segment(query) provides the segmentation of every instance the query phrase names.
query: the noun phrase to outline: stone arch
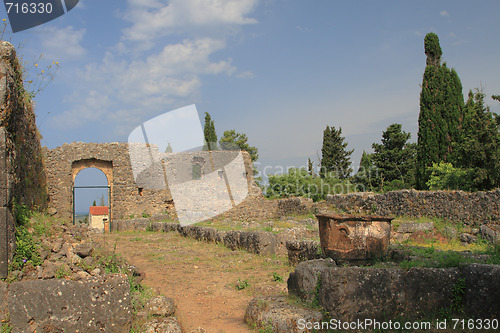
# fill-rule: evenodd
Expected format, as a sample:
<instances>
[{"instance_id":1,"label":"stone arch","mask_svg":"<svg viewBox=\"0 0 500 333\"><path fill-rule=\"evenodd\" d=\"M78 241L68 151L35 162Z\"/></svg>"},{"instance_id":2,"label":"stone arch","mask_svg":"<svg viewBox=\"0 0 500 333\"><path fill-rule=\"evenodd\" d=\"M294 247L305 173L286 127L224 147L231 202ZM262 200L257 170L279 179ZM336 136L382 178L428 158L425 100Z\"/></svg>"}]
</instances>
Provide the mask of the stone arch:
<instances>
[{"instance_id":1,"label":"stone arch","mask_svg":"<svg viewBox=\"0 0 500 333\"><path fill-rule=\"evenodd\" d=\"M48 207L50 212L58 217L71 221L74 181L78 173L85 168L94 167L102 171L106 176L110 190L110 197L109 201L112 207L113 219L123 219L144 214L150 215L167 212L175 216L174 203L168 186L160 188L147 188L136 182L131 164L130 149L128 143L92 143L74 142L52 149L44 148L44 160L49 198ZM248 153L243 152L246 172L249 184L253 184L253 178L252 165ZM176 170L176 180L190 180L192 176L190 166L183 169ZM202 154L187 153L176 158L187 161L185 166L189 166L193 156ZM217 159L222 162L234 159L234 154L227 154L227 152L212 152L211 154L228 155ZM211 163L203 163L201 174L211 172L218 169L218 165L207 170ZM249 187L250 195L261 196L260 190L255 184ZM209 157L205 156L204 161L208 161Z\"/></svg>"},{"instance_id":2,"label":"stone arch","mask_svg":"<svg viewBox=\"0 0 500 333\"><path fill-rule=\"evenodd\" d=\"M75 180L77 175L83 170L89 168L95 168L103 172L107 180L108 192L109 219L112 221L113 217L113 161L102 160L94 158L89 158L87 159L83 159L77 160L72 162L71 167L72 176L71 187L74 188ZM70 191L72 196L74 195L74 191ZM74 198L72 197L71 199L74 205ZM74 206L73 208L73 214L74 212Z\"/></svg>"},{"instance_id":3,"label":"stone arch","mask_svg":"<svg viewBox=\"0 0 500 333\"><path fill-rule=\"evenodd\" d=\"M79 172L87 168L94 168L98 169L103 172L107 179L108 185L111 187L113 183L113 165L112 161L101 160L94 158L90 158L88 159L83 159L72 162L72 185L74 186L75 179Z\"/></svg>"}]
</instances>

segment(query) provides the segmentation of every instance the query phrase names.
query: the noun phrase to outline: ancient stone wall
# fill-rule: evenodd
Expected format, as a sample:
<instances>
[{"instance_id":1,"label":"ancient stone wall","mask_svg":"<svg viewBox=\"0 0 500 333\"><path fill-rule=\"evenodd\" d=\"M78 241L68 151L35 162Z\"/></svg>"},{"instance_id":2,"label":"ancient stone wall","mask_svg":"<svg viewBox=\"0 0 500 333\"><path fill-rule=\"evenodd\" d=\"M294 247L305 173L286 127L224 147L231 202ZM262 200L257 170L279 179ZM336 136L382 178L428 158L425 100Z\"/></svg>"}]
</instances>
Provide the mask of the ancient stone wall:
<instances>
[{"instance_id":1,"label":"ancient stone wall","mask_svg":"<svg viewBox=\"0 0 500 333\"><path fill-rule=\"evenodd\" d=\"M394 191L383 194L363 193L357 193L342 195L327 195L326 203L350 213L368 213L387 216L389 215L421 217L422 216L446 218L452 221L462 222L471 225L478 226L489 223L500 223L500 189L487 192L439 191L422 191L408 190Z\"/></svg>"},{"instance_id":2,"label":"ancient stone wall","mask_svg":"<svg viewBox=\"0 0 500 333\"><path fill-rule=\"evenodd\" d=\"M93 167L103 171L107 178L111 194L111 218L122 218L132 214L139 215L143 213L150 214L166 211L171 205L171 197L167 190L155 190L139 188L135 183L128 153L128 145L124 143L88 143L79 142L63 145L54 149L45 149L45 155L49 200L49 209L58 216L67 219L72 219L73 191L74 182L78 172L86 168Z\"/></svg>"},{"instance_id":3,"label":"ancient stone wall","mask_svg":"<svg viewBox=\"0 0 500 333\"><path fill-rule=\"evenodd\" d=\"M111 220L128 218L132 216L137 217L147 214L148 216L159 213L166 213L174 214L174 202L162 171L164 166L168 168L169 164L168 160L163 164L162 160L166 154L158 152L156 146L149 150L142 150L148 154L153 154L149 160L161 161L141 167L138 163L143 161L148 163L148 159L134 160L139 155L126 143L88 143L76 142L52 149L44 149L48 188L50 210L58 216L68 219L72 219L73 201L73 189L75 178L80 171L86 168L93 167L101 170L106 175L111 194ZM177 165L176 169L173 173L181 179L192 179L192 171L193 159L202 160L200 169L201 177L213 171L210 155L206 152L190 153L173 154L178 160L187 162L184 168ZM240 176L249 183L248 192L250 196L261 196L260 190L253 181L252 165L248 153L242 152L245 168L245 174ZM221 162L226 162L225 156L227 152L213 152L215 167L219 167ZM131 162L131 153L133 157L134 168Z\"/></svg>"},{"instance_id":4,"label":"ancient stone wall","mask_svg":"<svg viewBox=\"0 0 500 333\"><path fill-rule=\"evenodd\" d=\"M290 275L288 282L289 293L297 296L310 303L314 298L323 309L335 315L336 319L343 321L363 320L369 318L382 321L388 318L402 318L413 319L451 309L453 305L461 307L466 316L478 318L496 318L500 313L500 289L495 286L500 276L500 265L472 264L449 268L425 268L415 267L409 270L394 268L356 267L338 267L333 260L318 259L300 263ZM461 290L461 295L457 299L457 290Z\"/></svg>"},{"instance_id":5,"label":"ancient stone wall","mask_svg":"<svg viewBox=\"0 0 500 333\"><path fill-rule=\"evenodd\" d=\"M9 42L0 42L0 193L0 277L6 277L7 273L8 263L12 256L15 245L15 225L14 218L16 205L24 205L32 209L42 209L46 207L47 198L45 174L43 170L43 159L39 133L35 121L35 116L28 92L24 91L22 69L17 58L14 47Z\"/></svg>"}]
</instances>

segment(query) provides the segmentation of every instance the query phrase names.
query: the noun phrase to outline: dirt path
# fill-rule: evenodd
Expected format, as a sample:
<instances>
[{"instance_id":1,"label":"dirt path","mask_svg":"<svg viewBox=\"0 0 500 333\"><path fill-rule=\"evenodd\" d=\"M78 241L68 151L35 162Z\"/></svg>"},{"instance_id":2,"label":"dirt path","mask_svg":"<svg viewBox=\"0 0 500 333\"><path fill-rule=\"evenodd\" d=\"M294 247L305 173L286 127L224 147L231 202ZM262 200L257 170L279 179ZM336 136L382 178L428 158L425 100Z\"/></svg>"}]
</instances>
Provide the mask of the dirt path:
<instances>
[{"instance_id":1,"label":"dirt path","mask_svg":"<svg viewBox=\"0 0 500 333\"><path fill-rule=\"evenodd\" d=\"M111 250L116 243L116 251L131 264L146 272L144 284L153 288L163 295L173 298L177 306L176 315L185 331L189 332L195 328L202 327L208 332L250 332L251 330L243 321L244 314L249 301L255 296L286 293L286 280L292 268L287 265L284 257L269 258L252 254L242 251L232 251L220 245L201 242L180 236L176 233L129 232L106 234L106 247ZM241 291L234 287L240 281Z\"/></svg>"}]
</instances>

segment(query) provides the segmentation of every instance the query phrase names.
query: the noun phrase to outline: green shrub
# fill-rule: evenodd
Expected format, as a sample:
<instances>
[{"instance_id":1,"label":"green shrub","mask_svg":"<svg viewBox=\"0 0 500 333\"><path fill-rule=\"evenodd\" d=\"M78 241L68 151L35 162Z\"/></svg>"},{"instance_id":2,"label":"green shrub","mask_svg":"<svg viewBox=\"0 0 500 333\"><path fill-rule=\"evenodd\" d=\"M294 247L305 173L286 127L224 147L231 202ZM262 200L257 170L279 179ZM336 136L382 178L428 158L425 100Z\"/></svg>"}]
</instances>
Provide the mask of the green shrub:
<instances>
[{"instance_id":1,"label":"green shrub","mask_svg":"<svg viewBox=\"0 0 500 333\"><path fill-rule=\"evenodd\" d=\"M26 264L30 264L33 266L37 266L43 264L40 255L41 246L33 237L33 236L26 227L22 226L18 226L16 229L16 248L11 265L11 270L19 270L23 269Z\"/></svg>"},{"instance_id":2,"label":"green shrub","mask_svg":"<svg viewBox=\"0 0 500 333\"><path fill-rule=\"evenodd\" d=\"M249 284L248 280L241 280L239 278L235 285L235 288L238 290L242 290L248 287L249 285Z\"/></svg>"},{"instance_id":3,"label":"green shrub","mask_svg":"<svg viewBox=\"0 0 500 333\"><path fill-rule=\"evenodd\" d=\"M19 226L23 226L28 224L29 220L32 215L29 209L26 205L22 204L19 204L14 201L14 212L16 223Z\"/></svg>"},{"instance_id":4,"label":"green shrub","mask_svg":"<svg viewBox=\"0 0 500 333\"><path fill-rule=\"evenodd\" d=\"M327 194L337 194L354 192L362 189L356 187L357 185L350 183L349 180L343 180L333 177L326 177L322 178L314 175L310 175L306 169L302 168L290 168L286 174L269 176L269 184L266 189L266 197L271 198L281 198L286 197L301 196L313 199L314 202L324 200Z\"/></svg>"},{"instance_id":5,"label":"green shrub","mask_svg":"<svg viewBox=\"0 0 500 333\"><path fill-rule=\"evenodd\" d=\"M439 164L435 163L429 169L431 175L427 183L430 190L457 190L472 191L477 190L474 184L474 180L476 176L474 169L465 169L455 168L451 163L441 162Z\"/></svg>"},{"instance_id":6,"label":"green shrub","mask_svg":"<svg viewBox=\"0 0 500 333\"><path fill-rule=\"evenodd\" d=\"M283 281L283 277L282 277L276 272L274 272L273 275L273 281L277 282L281 282Z\"/></svg>"}]
</instances>

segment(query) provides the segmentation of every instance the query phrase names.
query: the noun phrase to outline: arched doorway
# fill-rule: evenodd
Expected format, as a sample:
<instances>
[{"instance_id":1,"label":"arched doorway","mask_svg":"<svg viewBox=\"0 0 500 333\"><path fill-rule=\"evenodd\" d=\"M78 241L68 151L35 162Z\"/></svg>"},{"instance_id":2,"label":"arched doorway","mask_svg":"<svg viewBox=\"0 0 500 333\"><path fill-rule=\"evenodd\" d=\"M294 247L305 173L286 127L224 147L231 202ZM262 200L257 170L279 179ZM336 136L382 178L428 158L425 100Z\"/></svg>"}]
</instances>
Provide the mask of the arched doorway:
<instances>
[{"instance_id":1,"label":"arched doorway","mask_svg":"<svg viewBox=\"0 0 500 333\"><path fill-rule=\"evenodd\" d=\"M87 216L86 222L95 227L95 221L89 213L89 207L91 213L95 215L97 214L102 215L100 220L111 222L112 214L112 162L94 159L76 161L72 163L72 196L73 224L80 222ZM99 224L98 229L105 227Z\"/></svg>"}]
</instances>

